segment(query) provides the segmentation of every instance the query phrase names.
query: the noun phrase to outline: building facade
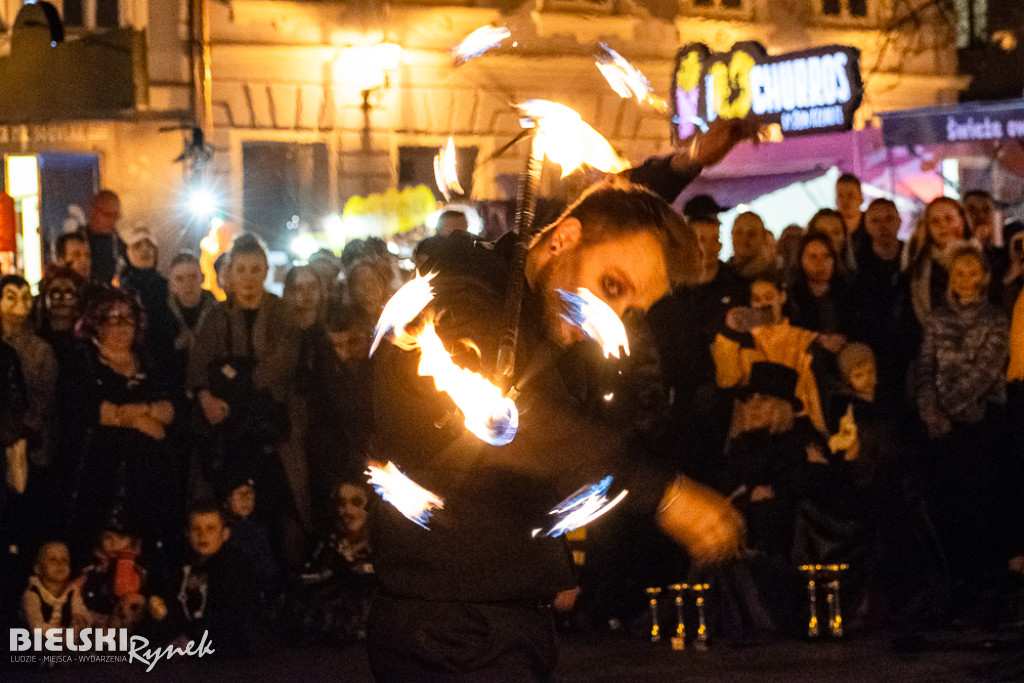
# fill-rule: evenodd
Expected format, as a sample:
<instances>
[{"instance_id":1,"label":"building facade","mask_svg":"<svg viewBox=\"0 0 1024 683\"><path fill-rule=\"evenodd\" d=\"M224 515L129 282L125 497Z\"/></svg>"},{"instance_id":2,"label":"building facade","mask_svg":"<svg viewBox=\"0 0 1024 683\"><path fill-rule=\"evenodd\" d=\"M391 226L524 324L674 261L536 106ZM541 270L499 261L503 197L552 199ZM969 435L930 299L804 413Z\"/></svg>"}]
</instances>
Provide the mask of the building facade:
<instances>
[{"instance_id":1,"label":"building facade","mask_svg":"<svg viewBox=\"0 0 1024 683\"><path fill-rule=\"evenodd\" d=\"M437 147L453 136L475 199L510 200L527 152L522 144L507 146L522 131L513 103L539 97L572 106L632 162L671 148L671 128L666 116L616 96L594 65L594 50L603 41L644 72L659 96L668 96L676 50L687 43L702 42L719 52L741 41L759 41L772 54L832 43L859 48L865 92L856 125L869 125L877 112L956 101L968 80L957 75L956 29L942 14L902 0L336 0L58 0L53 4L64 18L67 45L121 31L132 44L133 100L131 106L100 113L33 111L0 115L0 151L4 154L81 154L95 158L92 187L107 186L121 194L127 219L148 222L170 247L199 240L182 226L181 197L195 181L175 159L189 140L191 127L204 124L207 98L210 112L205 134L215 153L203 180L221 193L224 215L281 245L276 236L302 221L312 225L344 210L350 199L433 182L432 159ZM508 27L512 36L487 54L456 67L449 51L471 32L485 24ZM14 57L13 24L22 4L17 0L0 0L9 60ZM398 44L401 53L384 55L374 47L381 43ZM203 65L209 65L209 88L204 90ZM14 94L0 91L0 102Z\"/></svg>"}]
</instances>

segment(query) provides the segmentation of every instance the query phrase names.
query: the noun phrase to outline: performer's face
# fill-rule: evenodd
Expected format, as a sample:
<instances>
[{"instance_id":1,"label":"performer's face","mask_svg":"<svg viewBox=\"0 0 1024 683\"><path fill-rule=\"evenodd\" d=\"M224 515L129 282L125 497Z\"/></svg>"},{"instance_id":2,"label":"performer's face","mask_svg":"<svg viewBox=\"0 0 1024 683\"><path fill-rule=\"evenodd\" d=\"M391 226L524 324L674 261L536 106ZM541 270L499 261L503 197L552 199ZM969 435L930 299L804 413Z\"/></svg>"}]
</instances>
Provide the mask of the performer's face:
<instances>
[{"instance_id":1,"label":"performer's face","mask_svg":"<svg viewBox=\"0 0 1024 683\"><path fill-rule=\"evenodd\" d=\"M562 346L583 339L583 332L562 318L563 304L558 289L574 292L579 288L586 288L598 296L621 317L630 309L646 310L669 291L670 287L665 256L661 245L654 233L646 231L613 236L600 243L585 245L581 243L577 220L568 218L564 223L576 222L563 232L559 225L549 244L537 245L548 255L539 271L536 283L544 300L544 317L549 337Z\"/></svg>"}]
</instances>

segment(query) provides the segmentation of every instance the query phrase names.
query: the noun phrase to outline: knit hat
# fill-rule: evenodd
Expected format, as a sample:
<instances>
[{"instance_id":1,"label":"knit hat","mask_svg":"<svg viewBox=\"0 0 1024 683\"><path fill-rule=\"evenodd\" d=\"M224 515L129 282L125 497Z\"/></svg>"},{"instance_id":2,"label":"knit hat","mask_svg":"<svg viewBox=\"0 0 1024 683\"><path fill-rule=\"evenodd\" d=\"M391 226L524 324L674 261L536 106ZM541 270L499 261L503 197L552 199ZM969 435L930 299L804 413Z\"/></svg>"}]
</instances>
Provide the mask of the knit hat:
<instances>
[{"instance_id":1,"label":"knit hat","mask_svg":"<svg viewBox=\"0 0 1024 683\"><path fill-rule=\"evenodd\" d=\"M774 397L789 402L798 411L803 408L802 402L795 394L798 377L797 371L785 365L771 362L754 362L751 367L750 378L748 384L739 390L739 399L744 400L755 394Z\"/></svg>"},{"instance_id":2,"label":"knit hat","mask_svg":"<svg viewBox=\"0 0 1024 683\"><path fill-rule=\"evenodd\" d=\"M248 474L238 470L232 470L223 473L218 477L215 486L218 497L222 500L226 500L235 490L243 486L248 486L255 489L255 481Z\"/></svg>"},{"instance_id":3,"label":"knit hat","mask_svg":"<svg viewBox=\"0 0 1024 683\"><path fill-rule=\"evenodd\" d=\"M849 343L839 353L837 359L839 369L844 379L848 379L853 371L857 368L868 363L875 364L875 357L873 352L870 347L862 343Z\"/></svg>"}]
</instances>

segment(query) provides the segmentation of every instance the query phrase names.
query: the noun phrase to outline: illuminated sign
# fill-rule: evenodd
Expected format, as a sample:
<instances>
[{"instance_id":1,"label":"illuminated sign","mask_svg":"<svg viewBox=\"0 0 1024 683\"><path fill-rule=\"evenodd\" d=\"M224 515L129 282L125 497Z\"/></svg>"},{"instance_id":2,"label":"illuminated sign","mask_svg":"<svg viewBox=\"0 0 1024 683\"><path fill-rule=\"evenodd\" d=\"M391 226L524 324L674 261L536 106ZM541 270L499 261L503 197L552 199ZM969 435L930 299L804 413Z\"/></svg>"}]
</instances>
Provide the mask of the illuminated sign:
<instances>
[{"instance_id":1,"label":"illuminated sign","mask_svg":"<svg viewBox=\"0 0 1024 683\"><path fill-rule=\"evenodd\" d=\"M859 64L859 49L843 46L827 46L779 55L769 56L761 43L741 42L725 53L711 52L704 44L692 43L677 52L672 88L673 124L678 139L685 138L717 118L744 118L755 115L768 123L778 123L785 135L816 134L850 129L863 92Z\"/></svg>"}]
</instances>

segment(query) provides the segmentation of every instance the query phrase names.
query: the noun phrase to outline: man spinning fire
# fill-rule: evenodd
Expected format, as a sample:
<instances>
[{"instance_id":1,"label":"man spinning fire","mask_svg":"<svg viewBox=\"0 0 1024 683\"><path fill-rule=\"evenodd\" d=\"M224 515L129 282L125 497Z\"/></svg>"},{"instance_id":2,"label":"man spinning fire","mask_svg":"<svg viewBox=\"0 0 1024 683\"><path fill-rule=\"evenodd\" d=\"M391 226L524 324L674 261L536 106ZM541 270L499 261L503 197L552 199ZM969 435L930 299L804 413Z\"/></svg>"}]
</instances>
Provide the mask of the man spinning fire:
<instances>
[{"instance_id":1,"label":"man spinning fire","mask_svg":"<svg viewBox=\"0 0 1024 683\"><path fill-rule=\"evenodd\" d=\"M604 374L585 351L584 334L567 313L564 292L590 291L621 317L629 311L645 311L673 287L694 282L702 265L694 233L666 201L641 185L617 178L594 186L531 241L522 275L510 268L516 235L510 234L494 245L458 239L432 264L434 301L407 329L431 323L458 366L487 375L494 369L502 334L506 292L513 278L526 277L512 383L519 420L514 440L502 446L489 445L465 428L451 399L419 372L421 352L383 343L374 356L374 408L377 424L376 461L394 461L408 477L444 502L433 510L428 526L413 523L391 505L377 505L374 542L380 591L371 613L368 638L371 664L377 681L544 681L552 677L557 656L551 605L556 595L575 585L565 540L547 533L553 508L575 491L611 476L613 493L628 489L629 504L648 508L668 535L683 545L697 564L711 564L734 556L742 540L742 521L725 499L690 480L625 461L630 421L610 419L603 405L615 399L610 393L594 396L595 376ZM629 173L629 179L675 194L705 166L716 162L750 130L725 121L704 135L702 146L649 162Z\"/></svg>"}]
</instances>

